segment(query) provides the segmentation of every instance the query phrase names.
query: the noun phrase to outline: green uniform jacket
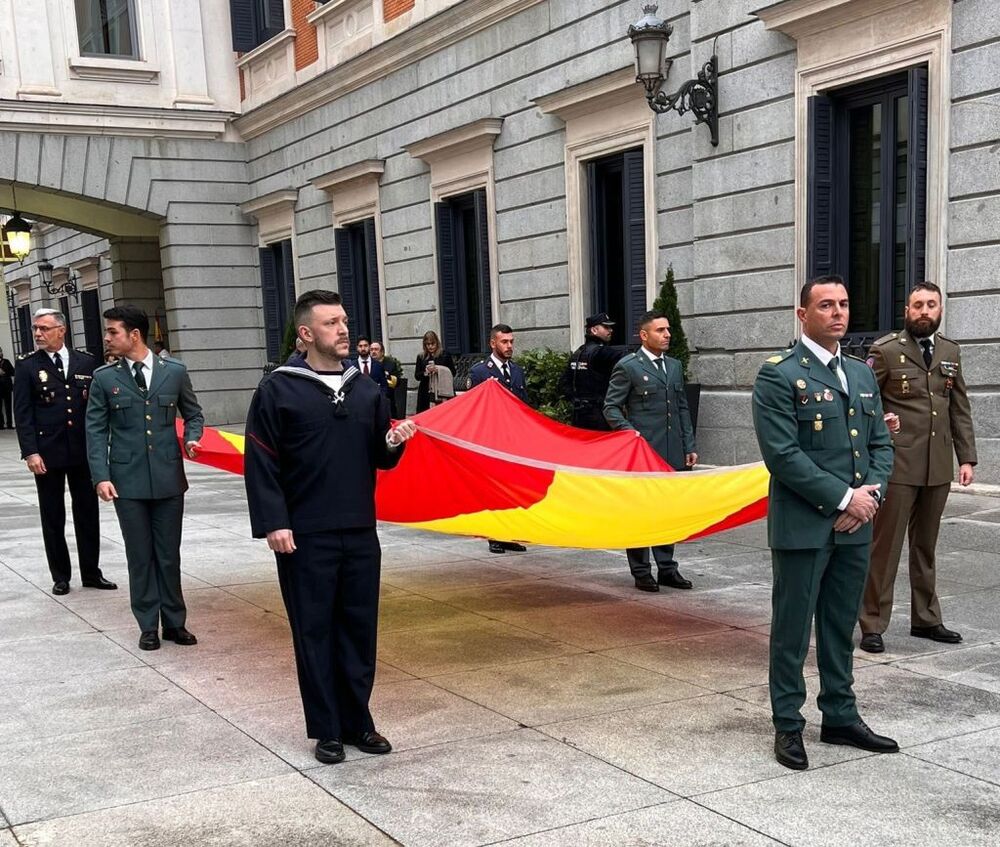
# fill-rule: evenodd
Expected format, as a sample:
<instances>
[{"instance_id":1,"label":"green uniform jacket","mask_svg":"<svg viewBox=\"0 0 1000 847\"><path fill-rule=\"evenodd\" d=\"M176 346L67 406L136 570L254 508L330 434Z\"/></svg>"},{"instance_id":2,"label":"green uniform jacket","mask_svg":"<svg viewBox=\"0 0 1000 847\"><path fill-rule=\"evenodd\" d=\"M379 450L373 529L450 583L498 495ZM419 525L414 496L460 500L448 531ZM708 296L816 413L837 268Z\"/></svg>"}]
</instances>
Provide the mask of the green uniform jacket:
<instances>
[{"instance_id":1,"label":"green uniform jacket","mask_svg":"<svg viewBox=\"0 0 1000 847\"><path fill-rule=\"evenodd\" d=\"M604 404L604 416L613 430L636 429L661 457L676 470L684 470L686 454L696 452L695 439L685 392L682 366L678 360L664 356L665 374L661 372L641 350L621 358L614 366Z\"/></svg>"},{"instance_id":2,"label":"green uniform jacket","mask_svg":"<svg viewBox=\"0 0 1000 847\"><path fill-rule=\"evenodd\" d=\"M202 436L204 419L184 363L171 358L155 357L147 395L142 395L125 363L106 365L94 371L86 418L88 459L93 483L112 481L120 499L161 499L181 495L187 488L182 455L174 427L178 410L184 418L184 442L195 441Z\"/></svg>"},{"instance_id":3,"label":"green uniform jacket","mask_svg":"<svg viewBox=\"0 0 1000 847\"><path fill-rule=\"evenodd\" d=\"M766 466L771 473L768 518L769 545L774 549L819 549L831 541L842 544L870 544L873 523L865 524L853 534L832 532L838 506L848 487L879 483L884 497L893 462L893 452L876 379L868 365L847 355L841 358L851 394L845 396L838 377L800 342L790 350L766 361L758 374L753 391L753 417L758 442Z\"/></svg>"}]
</instances>

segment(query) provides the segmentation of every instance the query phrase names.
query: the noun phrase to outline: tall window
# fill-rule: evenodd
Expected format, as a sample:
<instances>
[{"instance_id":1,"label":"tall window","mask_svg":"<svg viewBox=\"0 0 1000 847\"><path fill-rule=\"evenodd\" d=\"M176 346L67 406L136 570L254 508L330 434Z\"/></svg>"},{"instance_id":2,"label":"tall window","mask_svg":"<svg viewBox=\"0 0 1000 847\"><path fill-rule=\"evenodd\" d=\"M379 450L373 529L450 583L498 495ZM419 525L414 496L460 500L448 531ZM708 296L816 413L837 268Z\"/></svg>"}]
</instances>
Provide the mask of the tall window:
<instances>
[{"instance_id":1,"label":"tall window","mask_svg":"<svg viewBox=\"0 0 1000 847\"><path fill-rule=\"evenodd\" d=\"M234 52L248 52L282 32L285 28L284 9L284 0L230 0L231 20Z\"/></svg>"},{"instance_id":2,"label":"tall window","mask_svg":"<svg viewBox=\"0 0 1000 847\"><path fill-rule=\"evenodd\" d=\"M81 306L83 321L85 349L94 356L98 362L103 362L103 331L99 291L95 289L86 289L81 292Z\"/></svg>"},{"instance_id":3,"label":"tall window","mask_svg":"<svg viewBox=\"0 0 1000 847\"><path fill-rule=\"evenodd\" d=\"M24 354L32 351L34 348L31 326L32 321L30 305L25 304L21 306L17 307L17 313L20 347L20 353Z\"/></svg>"},{"instance_id":4,"label":"tall window","mask_svg":"<svg viewBox=\"0 0 1000 847\"><path fill-rule=\"evenodd\" d=\"M75 0L76 16L81 56L113 56L129 58L138 58L137 41L133 0Z\"/></svg>"},{"instance_id":5,"label":"tall window","mask_svg":"<svg viewBox=\"0 0 1000 847\"><path fill-rule=\"evenodd\" d=\"M643 150L636 149L587 162L587 172L590 274L589 302L584 306L587 314L608 312L616 323L613 343L626 344L637 340L638 318L647 309L643 159Z\"/></svg>"},{"instance_id":6,"label":"tall window","mask_svg":"<svg viewBox=\"0 0 1000 847\"><path fill-rule=\"evenodd\" d=\"M489 329L493 323L491 298L487 196L484 188L469 193L448 198L435 204L442 343L449 352L462 354L483 352L487 347Z\"/></svg>"},{"instance_id":7,"label":"tall window","mask_svg":"<svg viewBox=\"0 0 1000 847\"><path fill-rule=\"evenodd\" d=\"M906 297L912 286L925 278L927 120L927 69L922 67L809 99L810 140L809 177L808 276L838 273L846 280L852 305L849 332L857 336L902 328Z\"/></svg>"},{"instance_id":8,"label":"tall window","mask_svg":"<svg viewBox=\"0 0 1000 847\"><path fill-rule=\"evenodd\" d=\"M279 363L284 340L293 315L295 292L292 243L289 239L259 249L266 351L269 362Z\"/></svg>"},{"instance_id":9,"label":"tall window","mask_svg":"<svg viewBox=\"0 0 1000 847\"><path fill-rule=\"evenodd\" d=\"M59 303L59 309L64 316L66 321L66 333L64 341L67 348L70 349L74 348L73 342L72 323L69 297L61 297Z\"/></svg>"},{"instance_id":10,"label":"tall window","mask_svg":"<svg viewBox=\"0 0 1000 847\"><path fill-rule=\"evenodd\" d=\"M364 335L373 340L382 340L382 329L375 221L373 217L334 230L338 286L350 322L352 339Z\"/></svg>"}]
</instances>

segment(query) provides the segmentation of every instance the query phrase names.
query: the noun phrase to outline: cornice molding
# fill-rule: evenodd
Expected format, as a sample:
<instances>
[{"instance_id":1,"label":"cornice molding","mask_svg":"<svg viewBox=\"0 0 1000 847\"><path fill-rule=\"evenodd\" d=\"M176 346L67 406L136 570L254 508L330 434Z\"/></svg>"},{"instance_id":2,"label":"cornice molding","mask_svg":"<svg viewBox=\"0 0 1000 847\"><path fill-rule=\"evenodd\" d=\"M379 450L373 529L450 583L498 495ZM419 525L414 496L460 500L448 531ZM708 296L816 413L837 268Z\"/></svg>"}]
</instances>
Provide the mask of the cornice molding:
<instances>
[{"instance_id":1,"label":"cornice molding","mask_svg":"<svg viewBox=\"0 0 1000 847\"><path fill-rule=\"evenodd\" d=\"M317 7L306 15L306 20L311 24L318 27L324 19L338 11L342 11L351 6L365 2L371 2L371 0L330 0Z\"/></svg>"},{"instance_id":2,"label":"cornice molding","mask_svg":"<svg viewBox=\"0 0 1000 847\"><path fill-rule=\"evenodd\" d=\"M532 102L545 114L552 114L565 121L589 113L625 102L644 99L643 89L636 82L634 67L629 66L553 93L535 98Z\"/></svg>"},{"instance_id":3,"label":"cornice molding","mask_svg":"<svg viewBox=\"0 0 1000 847\"><path fill-rule=\"evenodd\" d=\"M496 138L500 134L503 122L503 118L484 118L403 147L412 157L420 159L429 164L474 149L482 147L492 148Z\"/></svg>"},{"instance_id":4,"label":"cornice molding","mask_svg":"<svg viewBox=\"0 0 1000 847\"><path fill-rule=\"evenodd\" d=\"M750 13L762 21L766 29L779 31L795 39L814 34L854 20L874 16L886 10L912 2L912 0L782 0L765 5Z\"/></svg>"},{"instance_id":5,"label":"cornice molding","mask_svg":"<svg viewBox=\"0 0 1000 847\"><path fill-rule=\"evenodd\" d=\"M308 181L317 189L331 193L342 187L347 183L354 181L378 181L384 171L384 160L374 159L367 159L312 178Z\"/></svg>"},{"instance_id":6,"label":"cornice molding","mask_svg":"<svg viewBox=\"0 0 1000 847\"><path fill-rule=\"evenodd\" d=\"M268 193L239 205L240 210L246 215L259 219L260 217L293 210L298 196L298 191L294 189L283 189Z\"/></svg>"},{"instance_id":7,"label":"cornice molding","mask_svg":"<svg viewBox=\"0 0 1000 847\"><path fill-rule=\"evenodd\" d=\"M287 41L296 39L296 31L290 28L284 30L265 42L259 45L255 48L239 57L236 61L236 67L241 69L261 58L268 55L273 52L280 52Z\"/></svg>"},{"instance_id":8,"label":"cornice molding","mask_svg":"<svg viewBox=\"0 0 1000 847\"><path fill-rule=\"evenodd\" d=\"M238 118L233 124L244 139L251 139L306 113L310 112L491 26L543 1L541 0L465 0L377 45L364 53L315 77Z\"/></svg>"}]
</instances>

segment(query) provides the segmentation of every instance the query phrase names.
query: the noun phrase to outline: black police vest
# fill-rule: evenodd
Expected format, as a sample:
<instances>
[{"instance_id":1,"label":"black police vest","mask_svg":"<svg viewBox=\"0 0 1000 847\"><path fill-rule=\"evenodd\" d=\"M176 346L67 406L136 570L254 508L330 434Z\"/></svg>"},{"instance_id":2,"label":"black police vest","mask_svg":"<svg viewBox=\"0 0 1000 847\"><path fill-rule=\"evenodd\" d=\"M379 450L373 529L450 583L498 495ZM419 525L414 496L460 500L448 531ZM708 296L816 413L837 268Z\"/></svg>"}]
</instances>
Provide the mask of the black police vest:
<instances>
[{"instance_id":1,"label":"black police vest","mask_svg":"<svg viewBox=\"0 0 1000 847\"><path fill-rule=\"evenodd\" d=\"M592 359L595 353L602 346L598 343L586 343L574 352L568 364L571 393L571 399L576 407L590 407L596 405L603 405L608 386L608 378L594 370L592 366Z\"/></svg>"}]
</instances>

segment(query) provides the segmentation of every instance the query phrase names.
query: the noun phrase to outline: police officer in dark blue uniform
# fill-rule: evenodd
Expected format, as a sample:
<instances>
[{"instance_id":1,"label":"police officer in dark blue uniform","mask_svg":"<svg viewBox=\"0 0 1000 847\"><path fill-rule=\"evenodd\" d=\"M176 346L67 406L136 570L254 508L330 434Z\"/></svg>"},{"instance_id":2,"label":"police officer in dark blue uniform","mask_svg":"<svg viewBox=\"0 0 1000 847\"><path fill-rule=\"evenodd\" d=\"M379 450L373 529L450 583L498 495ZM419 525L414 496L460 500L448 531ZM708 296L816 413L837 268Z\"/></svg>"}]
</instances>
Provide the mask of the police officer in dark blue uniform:
<instances>
[{"instance_id":1,"label":"police officer in dark blue uniform","mask_svg":"<svg viewBox=\"0 0 1000 847\"><path fill-rule=\"evenodd\" d=\"M489 341L492 354L483 361L476 364L470 371L468 382L469 389L493 378L523 402L528 403L528 398L524 371L522 367L513 361L514 341L513 329L508 324L496 324L491 328ZM521 544L490 539L489 546L490 553L503 554L508 551L523 552L527 549Z\"/></svg>"},{"instance_id":2,"label":"police officer in dark blue uniform","mask_svg":"<svg viewBox=\"0 0 1000 847\"><path fill-rule=\"evenodd\" d=\"M585 323L586 341L572 354L560 384L563 393L570 399L573 408L571 422L573 426L596 431L611 431L610 426L604 416L603 409L612 370L617 362L627 353L627 348L610 345L614 324L608 313L598 313L587 318Z\"/></svg>"},{"instance_id":3,"label":"police officer in dark blue uniform","mask_svg":"<svg viewBox=\"0 0 1000 847\"><path fill-rule=\"evenodd\" d=\"M14 399L16 426L22 457L35 476L46 556L53 581L53 594L63 595L69 592L71 565L65 537L65 486L69 484L82 585L86 587L110 590L118 587L103 577L99 565L100 542L98 500L91 481L86 452L85 412L96 362L89 353L70 349L65 345L66 321L64 314L52 309L39 309L34 316L32 328L37 350L19 357L15 368Z\"/></svg>"}]
</instances>

